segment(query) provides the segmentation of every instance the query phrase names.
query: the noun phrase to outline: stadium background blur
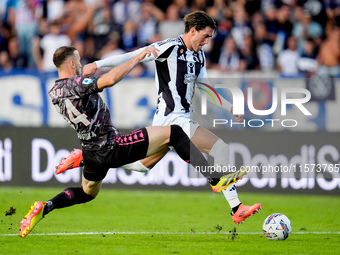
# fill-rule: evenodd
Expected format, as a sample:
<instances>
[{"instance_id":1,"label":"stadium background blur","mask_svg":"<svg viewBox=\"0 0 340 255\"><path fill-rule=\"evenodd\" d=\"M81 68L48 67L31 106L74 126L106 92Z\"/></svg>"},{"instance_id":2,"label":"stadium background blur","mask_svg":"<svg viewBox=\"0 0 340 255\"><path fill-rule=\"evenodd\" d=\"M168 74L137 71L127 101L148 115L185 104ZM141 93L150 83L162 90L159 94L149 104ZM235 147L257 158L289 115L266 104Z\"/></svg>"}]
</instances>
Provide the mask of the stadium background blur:
<instances>
[{"instance_id":1,"label":"stadium background blur","mask_svg":"<svg viewBox=\"0 0 340 255\"><path fill-rule=\"evenodd\" d=\"M232 151L231 162L240 165L307 165L309 172L287 176L262 176L252 172L239 186L248 191L309 192L313 193L338 194L340 187L340 172L322 173L311 172L310 167L316 164L340 164L339 136L340 126L339 108L340 19L340 0L264 0L260 1L230 0L147 0L143 1L123 0L0 0L0 183L10 186L63 186L67 183L78 183L80 179L80 169L57 176L53 174L55 164L71 150L80 147L75 134L53 108L47 94L58 74L51 60L55 49L63 45L75 45L79 51L84 65L95 60L125 53L163 39L176 37L184 32L183 16L193 11L204 10L216 20L218 28L214 36L204 48L207 59L208 74L212 84L232 83L241 88L246 97L249 88L253 88L253 104L256 109L268 109L272 104L272 91L273 87L306 88L313 94L311 100L304 104L313 116L306 116L294 107L288 107L286 117L278 110L268 116L255 116L245 107L245 122L240 125L231 125L232 116L215 107L209 108L209 118L205 116L199 121L204 125L211 125L211 118L229 120L225 125L218 125L213 131L230 144ZM157 94L154 84L154 63L139 64L122 82L113 88L103 92L103 97L111 111L113 123L123 132L138 127L150 125L156 108ZM129 184L135 187L167 188L175 186L180 189L207 187L205 180L188 179L189 168L178 159L175 153L169 153L156 170L144 175L139 173L127 173L120 169L111 171L106 181L108 187L124 187ZM289 129L282 124L292 124L284 119L295 119L299 124ZM230 100L230 94L223 90L217 91ZM278 119L275 124L267 119ZM101 74L107 70L103 69L96 74Z\"/></svg>"},{"instance_id":2,"label":"stadium background blur","mask_svg":"<svg viewBox=\"0 0 340 255\"><path fill-rule=\"evenodd\" d=\"M340 25L340 2L336 0L259 0L255 1L235 0L125 0L119 1L107 0L2 0L0 7L0 68L7 71L14 68L37 69L41 71L51 71L55 69L50 58L55 48L63 44L76 46L79 50L84 63L100 59L115 54L121 54L163 39L175 37L183 33L184 26L182 19L185 15L193 11L202 10L207 12L216 20L218 27L217 32L209 45L204 48L207 56L207 68L227 72L254 70L270 71L277 70L284 75L294 76L299 75L309 76L318 70L316 62L321 45L331 36L333 30ZM133 76L152 75L154 69L143 66L133 72ZM279 54L288 49L296 53L280 60ZM288 59L299 62L295 68L285 66ZM296 39L290 41L290 36Z\"/></svg>"}]
</instances>

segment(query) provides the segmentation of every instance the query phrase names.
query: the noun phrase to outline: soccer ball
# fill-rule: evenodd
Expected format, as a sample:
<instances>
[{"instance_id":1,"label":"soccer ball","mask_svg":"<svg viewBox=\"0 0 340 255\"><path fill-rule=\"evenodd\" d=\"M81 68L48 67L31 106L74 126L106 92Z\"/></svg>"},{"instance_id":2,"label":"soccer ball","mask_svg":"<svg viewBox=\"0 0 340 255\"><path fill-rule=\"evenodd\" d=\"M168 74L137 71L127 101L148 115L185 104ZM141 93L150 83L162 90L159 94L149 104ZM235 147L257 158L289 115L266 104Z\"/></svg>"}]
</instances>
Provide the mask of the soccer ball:
<instances>
[{"instance_id":1,"label":"soccer ball","mask_svg":"<svg viewBox=\"0 0 340 255\"><path fill-rule=\"evenodd\" d=\"M263 227L263 231L268 240L283 240L287 239L290 234L292 229L290 221L284 214L279 213L275 213L270 215L264 220Z\"/></svg>"}]
</instances>

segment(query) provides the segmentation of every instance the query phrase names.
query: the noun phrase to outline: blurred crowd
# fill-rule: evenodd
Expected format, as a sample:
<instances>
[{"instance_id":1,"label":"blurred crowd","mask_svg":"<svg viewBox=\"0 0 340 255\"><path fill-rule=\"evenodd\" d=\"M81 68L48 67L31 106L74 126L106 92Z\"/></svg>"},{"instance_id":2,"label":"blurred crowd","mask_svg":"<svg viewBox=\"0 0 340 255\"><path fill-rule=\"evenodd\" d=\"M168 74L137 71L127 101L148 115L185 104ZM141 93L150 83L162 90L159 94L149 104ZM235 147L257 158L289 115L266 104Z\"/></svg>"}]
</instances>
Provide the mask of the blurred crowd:
<instances>
[{"instance_id":1,"label":"blurred crowd","mask_svg":"<svg viewBox=\"0 0 340 255\"><path fill-rule=\"evenodd\" d=\"M218 28L209 44L204 47L207 58L207 67L225 72L241 72L250 70L277 71L283 76L300 76L309 77L315 74L337 77L340 73L340 0L189 0L0 0L0 68L5 72L14 68L35 69L44 72L55 71L52 60L54 50L63 45L74 45L79 51L84 64L116 54L122 54L164 39L176 37L184 32L183 17L188 13L199 10L207 11L216 21ZM134 72L135 76L153 73L153 67L140 65Z\"/></svg>"}]
</instances>

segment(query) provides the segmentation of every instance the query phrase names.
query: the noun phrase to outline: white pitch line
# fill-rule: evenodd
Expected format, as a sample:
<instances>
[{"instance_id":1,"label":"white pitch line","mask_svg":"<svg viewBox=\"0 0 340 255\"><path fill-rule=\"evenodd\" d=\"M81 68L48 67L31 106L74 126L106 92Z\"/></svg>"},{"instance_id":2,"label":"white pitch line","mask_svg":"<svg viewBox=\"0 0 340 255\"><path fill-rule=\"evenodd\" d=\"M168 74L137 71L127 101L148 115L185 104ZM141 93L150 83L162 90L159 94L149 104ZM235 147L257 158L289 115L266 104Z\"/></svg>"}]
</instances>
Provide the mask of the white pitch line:
<instances>
[{"instance_id":1,"label":"white pitch line","mask_svg":"<svg viewBox=\"0 0 340 255\"><path fill-rule=\"evenodd\" d=\"M233 234L242 235L260 235L264 233L262 232L238 232L234 233L230 232L145 232L141 231L143 232L85 232L63 233L32 233L28 235L33 236L63 236L86 235L135 235L139 234L148 235L229 235ZM321 234L336 235L340 235L340 231L334 231L336 232L330 231L299 231L297 232L292 232L292 235L296 234L300 235L307 234ZM19 232L18 234L0 234L0 236L19 236Z\"/></svg>"}]
</instances>

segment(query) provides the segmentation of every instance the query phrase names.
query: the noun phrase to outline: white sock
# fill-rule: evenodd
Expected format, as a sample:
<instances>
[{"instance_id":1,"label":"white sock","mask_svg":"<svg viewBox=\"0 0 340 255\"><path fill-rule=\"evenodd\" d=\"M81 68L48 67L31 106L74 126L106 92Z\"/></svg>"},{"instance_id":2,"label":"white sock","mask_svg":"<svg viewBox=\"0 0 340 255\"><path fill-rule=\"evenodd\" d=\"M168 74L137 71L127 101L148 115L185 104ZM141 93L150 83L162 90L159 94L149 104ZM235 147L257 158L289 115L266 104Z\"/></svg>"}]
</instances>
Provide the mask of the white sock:
<instances>
[{"instance_id":1,"label":"white sock","mask_svg":"<svg viewBox=\"0 0 340 255\"><path fill-rule=\"evenodd\" d=\"M222 190L222 192L228 202L230 206L230 208L234 208L235 207L241 203L239 199L238 200L238 195L236 190L236 186L234 184L228 187L224 190Z\"/></svg>"},{"instance_id":2,"label":"white sock","mask_svg":"<svg viewBox=\"0 0 340 255\"><path fill-rule=\"evenodd\" d=\"M139 160L122 166L120 167L126 170L136 171L141 172L148 172L150 169L145 166L139 161Z\"/></svg>"},{"instance_id":3,"label":"white sock","mask_svg":"<svg viewBox=\"0 0 340 255\"><path fill-rule=\"evenodd\" d=\"M223 169L223 166L228 167L230 166L229 157L229 146L223 140L219 139L218 139L211 149L209 155L213 157L214 159L214 164L217 165L221 166ZM224 190L222 192L225 197L231 208L235 207L241 203L239 199L238 198L237 190L235 185L231 185Z\"/></svg>"}]
</instances>

